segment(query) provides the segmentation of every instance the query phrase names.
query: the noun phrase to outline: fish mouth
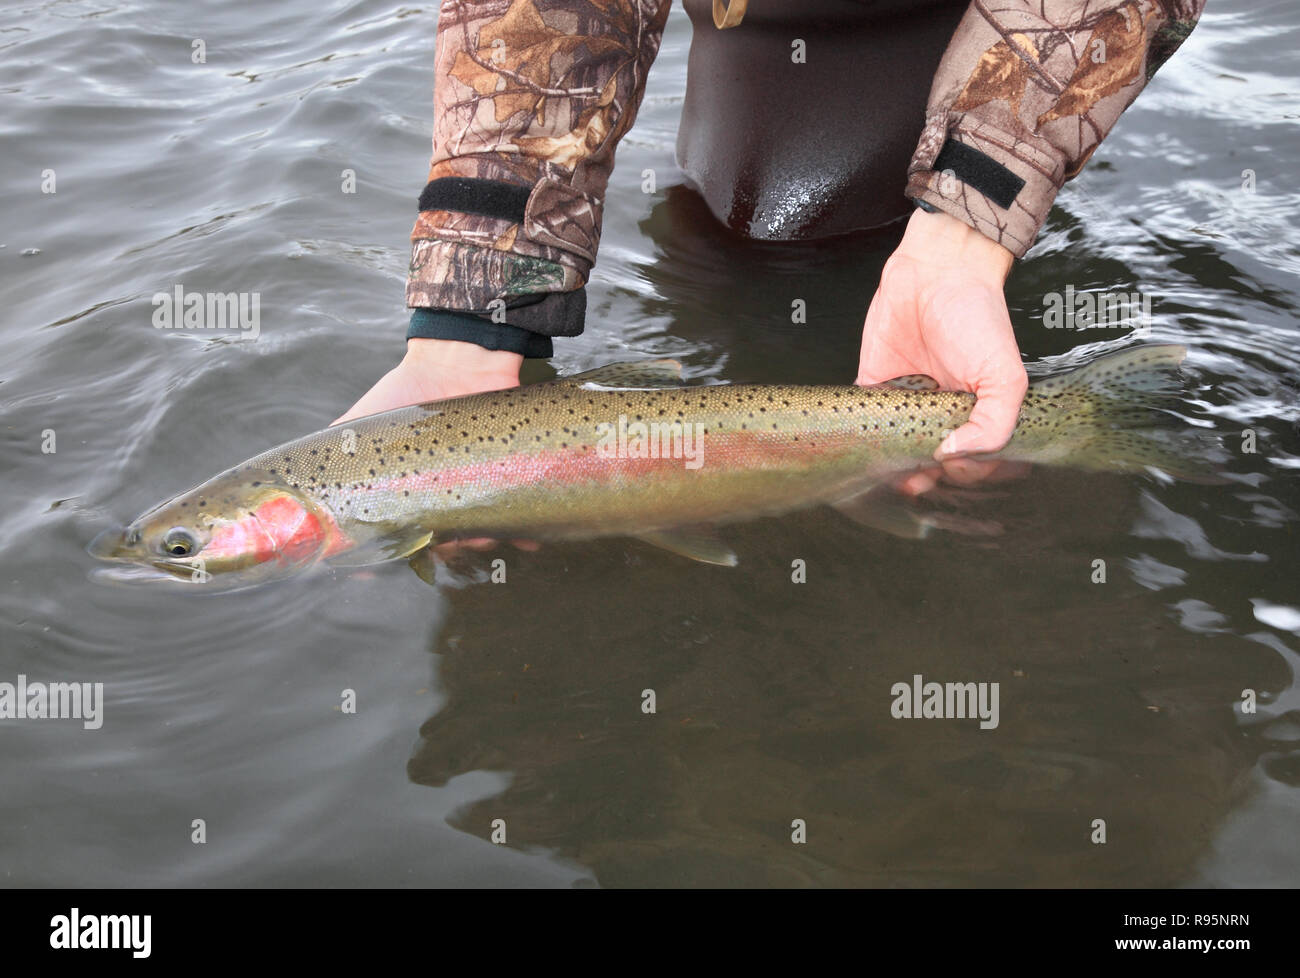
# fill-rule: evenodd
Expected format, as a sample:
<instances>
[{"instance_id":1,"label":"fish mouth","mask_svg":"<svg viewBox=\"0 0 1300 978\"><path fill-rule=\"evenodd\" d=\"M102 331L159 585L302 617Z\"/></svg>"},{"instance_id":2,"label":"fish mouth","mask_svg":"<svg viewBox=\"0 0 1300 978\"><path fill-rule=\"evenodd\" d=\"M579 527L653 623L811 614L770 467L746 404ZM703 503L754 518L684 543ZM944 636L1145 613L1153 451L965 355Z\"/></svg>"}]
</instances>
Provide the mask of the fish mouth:
<instances>
[{"instance_id":1,"label":"fish mouth","mask_svg":"<svg viewBox=\"0 0 1300 978\"><path fill-rule=\"evenodd\" d=\"M103 560L129 560L136 554L127 542L128 531L110 528L98 534L87 547L87 552L98 559Z\"/></svg>"},{"instance_id":2,"label":"fish mouth","mask_svg":"<svg viewBox=\"0 0 1300 978\"><path fill-rule=\"evenodd\" d=\"M98 534L87 546L87 552L97 559L119 565L115 567L100 569L96 576L105 579L120 581L130 580L173 579L191 576L194 567L188 560L175 560L165 557L148 555L140 550L138 533L129 528L123 529L110 528Z\"/></svg>"},{"instance_id":3,"label":"fish mouth","mask_svg":"<svg viewBox=\"0 0 1300 978\"><path fill-rule=\"evenodd\" d=\"M113 584L156 584L165 583L179 586L185 584L184 580L174 574L151 565L128 563L122 563L112 566L96 568L91 572L91 579L99 582Z\"/></svg>"},{"instance_id":4,"label":"fish mouth","mask_svg":"<svg viewBox=\"0 0 1300 978\"><path fill-rule=\"evenodd\" d=\"M204 593L221 593L240 590L262 583L263 578L256 573L256 568L244 573L220 573L206 568L202 562L196 562L195 557L173 558L146 550L141 545L139 531L132 526L121 529L111 528L97 534L85 548L89 554L107 565L91 569L90 579L103 584L132 586L141 585L183 587L199 585Z\"/></svg>"}]
</instances>

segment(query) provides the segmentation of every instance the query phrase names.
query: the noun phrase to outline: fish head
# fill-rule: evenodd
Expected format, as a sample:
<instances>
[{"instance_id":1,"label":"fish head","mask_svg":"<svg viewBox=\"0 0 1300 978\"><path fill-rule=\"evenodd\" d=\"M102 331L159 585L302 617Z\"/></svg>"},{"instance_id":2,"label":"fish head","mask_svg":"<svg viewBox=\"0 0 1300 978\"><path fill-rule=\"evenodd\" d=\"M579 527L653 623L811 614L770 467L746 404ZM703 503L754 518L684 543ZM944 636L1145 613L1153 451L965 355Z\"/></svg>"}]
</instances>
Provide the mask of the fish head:
<instances>
[{"instance_id":1,"label":"fish head","mask_svg":"<svg viewBox=\"0 0 1300 978\"><path fill-rule=\"evenodd\" d=\"M154 507L122 529L109 529L97 537L88 548L92 555L119 566L105 576L117 581L180 580L196 583L216 582L221 589L242 587L292 576L320 562L323 557L340 548L342 535L330 513L315 501L267 473L237 469Z\"/></svg>"}]
</instances>

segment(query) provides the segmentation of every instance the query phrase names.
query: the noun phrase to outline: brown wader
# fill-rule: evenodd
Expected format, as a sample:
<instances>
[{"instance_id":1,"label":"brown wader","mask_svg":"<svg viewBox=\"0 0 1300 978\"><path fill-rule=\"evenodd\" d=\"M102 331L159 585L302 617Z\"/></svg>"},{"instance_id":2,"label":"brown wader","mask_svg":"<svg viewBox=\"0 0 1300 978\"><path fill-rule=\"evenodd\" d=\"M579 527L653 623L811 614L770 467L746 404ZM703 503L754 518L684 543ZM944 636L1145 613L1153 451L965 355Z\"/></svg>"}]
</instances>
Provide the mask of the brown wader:
<instances>
[{"instance_id":1,"label":"brown wader","mask_svg":"<svg viewBox=\"0 0 1300 978\"><path fill-rule=\"evenodd\" d=\"M678 150L683 169L717 218L733 229L760 240L823 237L880 225L906 214L911 201L947 213L1021 256L1029 249L1061 185L1077 173L1143 87L1192 30L1205 0L796 0L718 0L724 30L715 26L712 0L683 0L695 28ZM538 358L552 355L552 337L581 333L616 147L634 121L668 13L669 0L442 0L438 28L432 161L413 234L406 303L414 309L407 337L453 339Z\"/></svg>"},{"instance_id":2,"label":"brown wader","mask_svg":"<svg viewBox=\"0 0 1300 978\"><path fill-rule=\"evenodd\" d=\"M694 27L689 57L688 81L677 147L678 161L694 189L702 195L716 217L737 232L759 239L823 237L876 226L901 218L913 208L899 188L921 132L930 85L944 51L967 5L966 0L804 0L800 4L749 3L738 28L719 30L714 25L712 0L683 0Z\"/></svg>"}]
</instances>

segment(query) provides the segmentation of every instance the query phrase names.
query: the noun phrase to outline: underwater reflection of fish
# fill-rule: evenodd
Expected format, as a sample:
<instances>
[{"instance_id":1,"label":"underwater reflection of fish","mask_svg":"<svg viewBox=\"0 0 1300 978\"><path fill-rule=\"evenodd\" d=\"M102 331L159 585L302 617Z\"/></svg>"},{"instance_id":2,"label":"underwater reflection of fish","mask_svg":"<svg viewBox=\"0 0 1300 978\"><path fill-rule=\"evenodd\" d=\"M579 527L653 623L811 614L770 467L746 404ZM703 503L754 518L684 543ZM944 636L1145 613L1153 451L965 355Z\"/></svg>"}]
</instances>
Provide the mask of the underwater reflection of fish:
<instances>
[{"instance_id":1,"label":"underwater reflection of fish","mask_svg":"<svg viewBox=\"0 0 1300 978\"><path fill-rule=\"evenodd\" d=\"M1137 499L1097 491L1122 477L1040 469L998 503L998 515L1021 532L998 539L943 537L918 560L914 544L842 524L832 512L815 510L734 528L739 546L764 554L724 576L607 540L560 557L553 550L508 556L508 583L447 591L451 612L433 646L441 706L424 725L407 773L415 783L436 787L474 771L504 772L509 787L456 813L451 822L466 833L488 839L493 819L506 819L511 845L546 849L587 866L607 886L1166 886L1190 883L1226 815L1246 792L1246 775L1266 743L1242 736L1231 707L1243 684L1276 691L1290 682L1285 664L1265 647L1183 632L1170 617L1168 597L1124 578L1115 560L1109 584L1092 584L1089 567L1099 553L1108 557L1138 516ZM893 719L890 687L917 674L939 681L1000 682L1001 721L996 730L980 730L977 721ZM804 584L791 581L795 558L808 566ZM796 818L806 826L807 844L792 842ZM1094 843L1096 818L1105 822L1106 844Z\"/></svg>"}]
</instances>

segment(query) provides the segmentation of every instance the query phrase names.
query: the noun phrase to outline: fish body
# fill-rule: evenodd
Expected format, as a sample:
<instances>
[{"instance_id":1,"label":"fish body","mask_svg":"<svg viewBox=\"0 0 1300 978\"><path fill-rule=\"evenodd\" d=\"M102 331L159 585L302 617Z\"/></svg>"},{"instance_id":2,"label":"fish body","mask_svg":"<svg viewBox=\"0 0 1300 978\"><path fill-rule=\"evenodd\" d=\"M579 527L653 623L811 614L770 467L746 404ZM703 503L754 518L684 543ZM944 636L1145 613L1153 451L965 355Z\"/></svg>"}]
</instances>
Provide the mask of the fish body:
<instances>
[{"instance_id":1,"label":"fish body","mask_svg":"<svg viewBox=\"0 0 1300 978\"><path fill-rule=\"evenodd\" d=\"M968 393L938 390L923 377L875 387L726 384L683 387L671 360L608 367L552 382L401 408L316 432L267 451L146 513L122 531L109 531L91 548L97 555L196 579L222 574L242 584L283 577L320 563L361 564L407 556L430 544L472 537L566 540L630 534L715 563L734 563L725 547L716 548L693 529L854 498L898 474L930 461L942 439L968 419L976 398ZM1151 420L1150 394L1185 352L1181 347L1147 346L1112 354L1073 372L1036 382L1026 397L1014 436L997 458L1102 469L1177 468L1179 461L1137 431Z\"/></svg>"}]
</instances>

